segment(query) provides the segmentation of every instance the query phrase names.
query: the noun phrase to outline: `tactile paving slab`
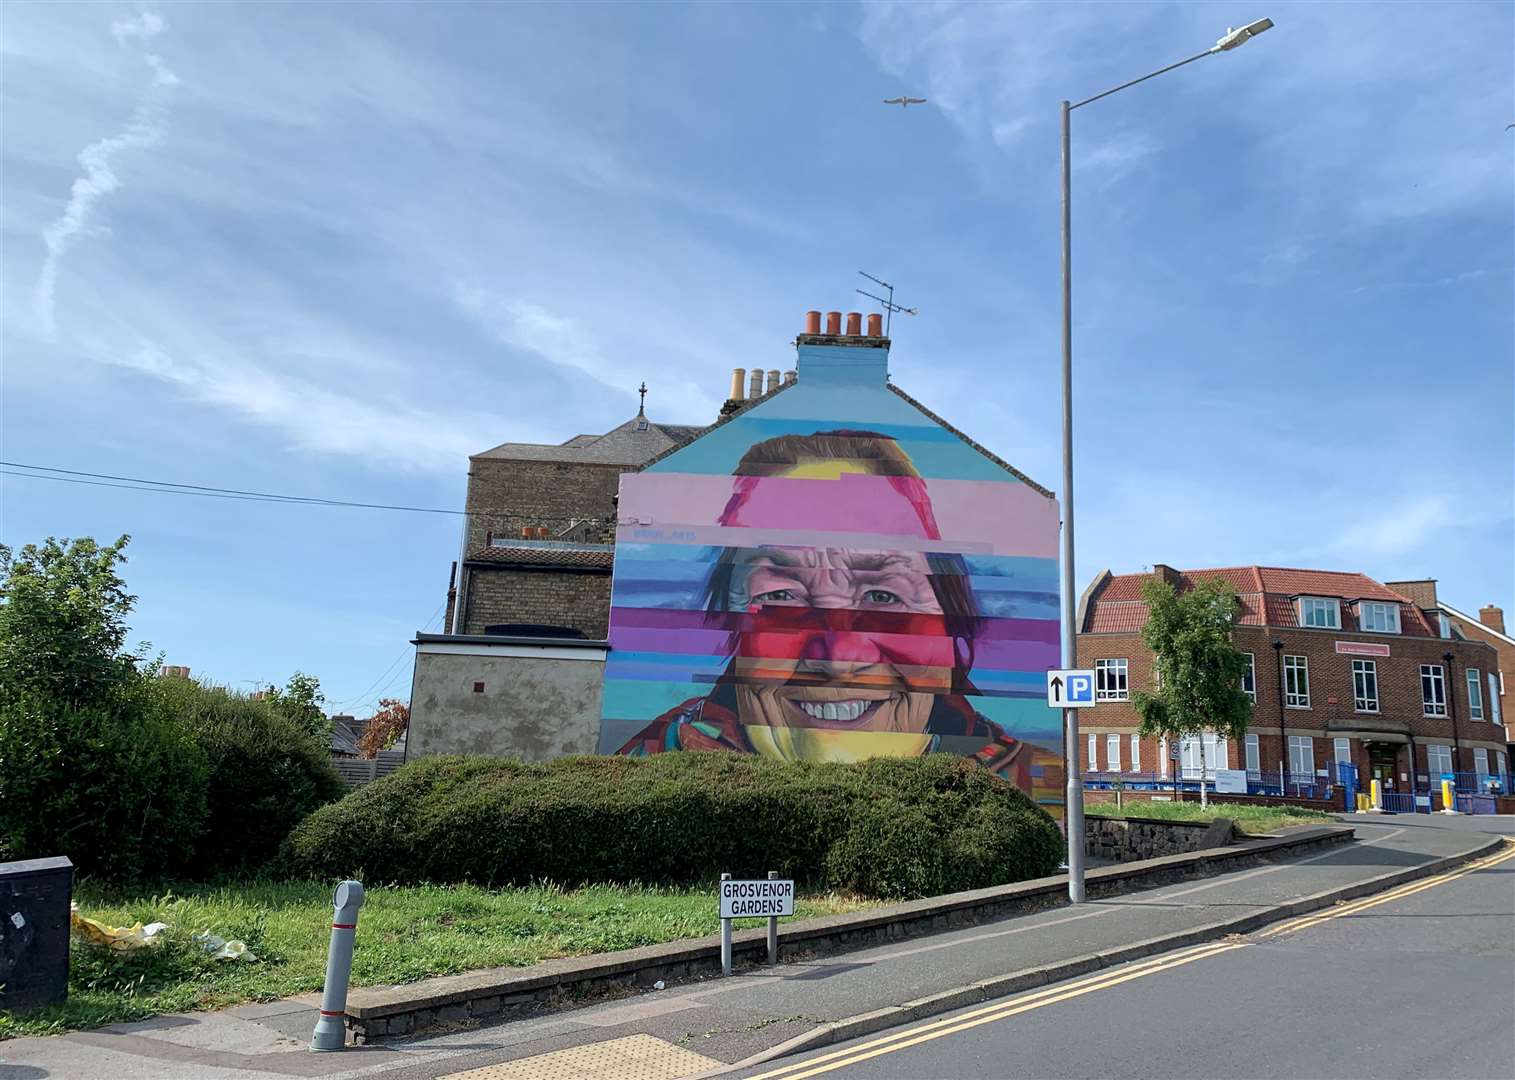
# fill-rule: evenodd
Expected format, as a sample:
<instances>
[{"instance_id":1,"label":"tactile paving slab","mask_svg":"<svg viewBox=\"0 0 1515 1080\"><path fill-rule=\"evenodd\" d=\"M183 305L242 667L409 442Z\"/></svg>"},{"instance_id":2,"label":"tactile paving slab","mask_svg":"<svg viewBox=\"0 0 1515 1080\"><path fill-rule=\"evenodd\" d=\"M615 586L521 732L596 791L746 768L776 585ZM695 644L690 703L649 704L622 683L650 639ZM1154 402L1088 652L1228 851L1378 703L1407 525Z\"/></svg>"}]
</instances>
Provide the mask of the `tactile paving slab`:
<instances>
[{"instance_id":1,"label":"tactile paving slab","mask_svg":"<svg viewBox=\"0 0 1515 1080\"><path fill-rule=\"evenodd\" d=\"M437 1080L601 1080L613 1077L617 1080L675 1080L723 1067L724 1063L646 1034L636 1034L601 1042L591 1043L446 1075Z\"/></svg>"}]
</instances>

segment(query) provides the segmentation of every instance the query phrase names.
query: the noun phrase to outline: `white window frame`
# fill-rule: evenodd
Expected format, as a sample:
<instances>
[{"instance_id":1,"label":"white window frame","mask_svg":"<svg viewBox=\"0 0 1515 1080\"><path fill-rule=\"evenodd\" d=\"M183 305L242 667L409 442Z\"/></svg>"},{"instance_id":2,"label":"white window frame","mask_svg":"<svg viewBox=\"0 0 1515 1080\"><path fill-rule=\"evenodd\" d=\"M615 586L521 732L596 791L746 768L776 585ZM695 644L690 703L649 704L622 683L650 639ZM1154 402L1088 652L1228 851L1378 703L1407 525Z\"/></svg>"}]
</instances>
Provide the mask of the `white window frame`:
<instances>
[{"instance_id":1,"label":"white window frame","mask_svg":"<svg viewBox=\"0 0 1515 1080\"><path fill-rule=\"evenodd\" d=\"M1131 772L1135 773L1140 771L1140 734L1132 734L1129 741L1130 749L1130 760L1129 764Z\"/></svg>"},{"instance_id":2,"label":"white window frame","mask_svg":"<svg viewBox=\"0 0 1515 1080\"><path fill-rule=\"evenodd\" d=\"M1507 758L1505 752L1497 750L1495 752L1495 762L1498 774L1502 779L1506 774L1507 770Z\"/></svg>"},{"instance_id":3,"label":"white window frame","mask_svg":"<svg viewBox=\"0 0 1515 1080\"><path fill-rule=\"evenodd\" d=\"M1288 752L1289 773L1294 776L1315 776L1313 737L1292 735L1288 739Z\"/></svg>"},{"instance_id":4,"label":"white window frame","mask_svg":"<svg viewBox=\"0 0 1515 1080\"><path fill-rule=\"evenodd\" d=\"M1369 659L1352 659L1352 669L1355 712L1376 713L1380 712L1379 703L1376 661Z\"/></svg>"},{"instance_id":5,"label":"white window frame","mask_svg":"<svg viewBox=\"0 0 1515 1080\"><path fill-rule=\"evenodd\" d=\"M1096 702L1129 700L1129 663L1127 658L1109 658L1096 660L1095 664L1096 678Z\"/></svg>"},{"instance_id":6,"label":"white window frame","mask_svg":"<svg viewBox=\"0 0 1515 1080\"><path fill-rule=\"evenodd\" d=\"M1340 601L1334 597L1301 596L1298 601L1299 605L1299 623L1301 627L1319 629L1341 630ZM1327 621L1315 621L1320 616L1324 616Z\"/></svg>"},{"instance_id":7,"label":"white window frame","mask_svg":"<svg viewBox=\"0 0 1515 1080\"><path fill-rule=\"evenodd\" d=\"M1255 656L1251 651L1243 654L1247 658L1248 668L1247 672L1243 675L1241 687L1243 692L1248 696L1255 705L1257 701Z\"/></svg>"},{"instance_id":8,"label":"white window frame","mask_svg":"<svg viewBox=\"0 0 1515 1080\"><path fill-rule=\"evenodd\" d=\"M1365 632L1401 634L1400 612L1398 604L1379 601L1359 601L1359 630Z\"/></svg>"},{"instance_id":9,"label":"white window frame","mask_svg":"<svg viewBox=\"0 0 1515 1080\"><path fill-rule=\"evenodd\" d=\"M1445 670L1441 664L1421 664L1420 668L1423 705L1423 716L1443 718L1448 716L1447 706Z\"/></svg>"},{"instance_id":10,"label":"white window frame","mask_svg":"<svg viewBox=\"0 0 1515 1080\"><path fill-rule=\"evenodd\" d=\"M1098 766L1098 736L1094 733L1089 733L1087 737L1087 756L1088 760L1087 769L1091 773L1099 771Z\"/></svg>"},{"instance_id":11,"label":"white window frame","mask_svg":"<svg viewBox=\"0 0 1515 1080\"><path fill-rule=\"evenodd\" d=\"M1247 734L1244 738L1244 765L1249 776L1261 776L1259 736L1252 734Z\"/></svg>"},{"instance_id":12,"label":"white window frame","mask_svg":"<svg viewBox=\"0 0 1515 1080\"><path fill-rule=\"evenodd\" d=\"M1352 764L1351 743L1350 738L1336 737L1333 741L1333 761L1338 764L1343 763ZM1330 778L1334 781L1339 780L1339 774Z\"/></svg>"},{"instance_id":13,"label":"white window frame","mask_svg":"<svg viewBox=\"0 0 1515 1080\"><path fill-rule=\"evenodd\" d=\"M1444 613L1438 613L1439 633L1440 638L1450 638L1452 635L1452 625L1448 616Z\"/></svg>"},{"instance_id":14,"label":"white window frame","mask_svg":"<svg viewBox=\"0 0 1515 1080\"><path fill-rule=\"evenodd\" d=\"M1495 673L1491 672L1487 677L1488 683L1490 710L1490 716L1493 723L1500 726L1503 722L1501 697L1502 693L1502 671L1497 679Z\"/></svg>"},{"instance_id":15,"label":"white window frame","mask_svg":"<svg viewBox=\"0 0 1515 1080\"><path fill-rule=\"evenodd\" d=\"M1106 763L1106 771L1113 773L1121 772L1121 735L1112 733L1106 735L1105 743Z\"/></svg>"},{"instance_id":16,"label":"white window frame","mask_svg":"<svg viewBox=\"0 0 1515 1080\"><path fill-rule=\"evenodd\" d=\"M1217 770L1228 768L1229 758L1226 740L1214 732L1205 732L1198 738L1188 736L1182 737L1180 743L1181 762L1181 776L1186 779L1200 778L1202 766L1204 779L1214 779ZM1203 760L1200 752L1203 746Z\"/></svg>"},{"instance_id":17,"label":"white window frame","mask_svg":"<svg viewBox=\"0 0 1515 1080\"><path fill-rule=\"evenodd\" d=\"M1482 747L1475 747L1473 750L1474 766L1474 772L1479 776L1489 776L1489 771L1488 750Z\"/></svg>"},{"instance_id":18,"label":"white window frame","mask_svg":"<svg viewBox=\"0 0 1515 1080\"><path fill-rule=\"evenodd\" d=\"M1284 655L1285 704L1287 708L1310 709L1309 670L1307 657L1303 655Z\"/></svg>"},{"instance_id":19,"label":"white window frame","mask_svg":"<svg viewBox=\"0 0 1515 1080\"><path fill-rule=\"evenodd\" d=\"M1465 679L1467 686L1469 702L1469 719L1473 721L1484 721L1484 710L1482 694L1482 677L1478 668L1465 668Z\"/></svg>"},{"instance_id":20,"label":"white window frame","mask_svg":"<svg viewBox=\"0 0 1515 1080\"><path fill-rule=\"evenodd\" d=\"M1443 773L1455 772L1455 763L1450 745L1442 744L1427 744L1428 772L1434 784ZM1444 763L1446 767L1438 769L1437 765Z\"/></svg>"}]
</instances>

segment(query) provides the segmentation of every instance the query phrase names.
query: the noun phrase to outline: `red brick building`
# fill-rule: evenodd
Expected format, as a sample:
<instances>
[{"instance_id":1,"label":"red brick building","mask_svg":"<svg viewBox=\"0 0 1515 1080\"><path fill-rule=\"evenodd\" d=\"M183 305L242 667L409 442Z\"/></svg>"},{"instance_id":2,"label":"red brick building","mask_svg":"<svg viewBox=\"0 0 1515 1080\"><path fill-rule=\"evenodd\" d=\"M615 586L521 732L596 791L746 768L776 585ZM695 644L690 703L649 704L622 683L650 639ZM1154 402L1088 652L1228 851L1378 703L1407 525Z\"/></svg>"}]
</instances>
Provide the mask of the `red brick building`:
<instances>
[{"instance_id":1,"label":"red brick building","mask_svg":"<svg viewBox=\"0 0 1515 1080\"><path fill-rule=\"evenodd\" d=\"M1254 701L1253 722L1240 747L1207 735L1203 745L1206 772L1218 768L1246 769L1252 779L1314 776L1337 760L1351 760L1365 779L1379 777L1389 791L1425 790L1442 772L1506 772L1509 768L1504 729L1495 722L1486 676L1499 670L1498 655L1488 642L1472 640L1440 612L1362 574L1253 566L1181 572L1159 563L1150 574L1099 574L1082 596L1078 616L1077 667L1096 669L1097 704L1080 712L1084 771L1169 774L1168 746L1136 736L1139 721L1129 693L1152 683L1152 657L1140 638L1148 611L1142 597L1143 584L1156 576L1182 590L1205 578L1221 578L1235 588L1242 606L1234 642L1253 662L1243 688ZM1180 767L1185 776L1199 776L1200 744L1186 739Z\"/></svg>"}]
</instances>

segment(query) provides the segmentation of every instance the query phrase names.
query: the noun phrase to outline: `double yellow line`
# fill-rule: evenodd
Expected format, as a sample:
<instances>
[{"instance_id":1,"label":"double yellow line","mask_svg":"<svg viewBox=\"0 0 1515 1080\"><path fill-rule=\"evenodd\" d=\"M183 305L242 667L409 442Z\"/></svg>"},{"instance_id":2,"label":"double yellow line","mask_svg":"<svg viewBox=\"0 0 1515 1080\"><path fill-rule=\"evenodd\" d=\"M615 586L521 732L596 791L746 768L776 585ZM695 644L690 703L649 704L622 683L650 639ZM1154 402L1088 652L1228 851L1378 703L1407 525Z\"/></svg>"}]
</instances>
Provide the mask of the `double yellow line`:
<instances>
[{"instance_id":1,"label":"double yellow line","mask_svg":"<svg viewBox=\"0 0 1515 1080\"><path fill-rule=\"evenodd\" d=\"M749 1080L801 1080L1007 1018L1245 947L1246 941L1225 941L1194 947L1151 960L1128 965L941 1019L902 1030L870 1041L755 1075ZM1514 858L1515 843L1503 852L1477 860L1457 869L1413 882L1379 895L1285 922L1255 936L1262 938L1297 932L1333 918L1348 916L1377 905L1399 899Z\"/></svg>"},{"instance_id":2,"label":"double yellow line","mask_svg":"<svg viewBox=\"0 0 1515 1080\"><path fill-rule=\"evenodd\" d=\"M1147 975L1177 967L1223 952L1243 947L1241 943L1224 942L1208 944L1167 956L1057 985L1051 988L921 1025L867 1042L760 1074L750 1080L800 1080L1012 1016L1110 987Z\"/></svg>"},{"instance_id":3,"label":"double yellow line","mask_svg":"<svg viewBox=\"0 0 1515 1080\"><path fill-rule=\"evenodd\" d=\"M1286 921L1256 934L1257 938L1269 938L1306 929L1331 919L1347 916L1424 891L1458 878L1515 858L1515 842L1507 843L1505 850L1468 863L1458 868L1412 882L1362 900L1347 903L1319 912Z\"/></svg>"}]
</instances>

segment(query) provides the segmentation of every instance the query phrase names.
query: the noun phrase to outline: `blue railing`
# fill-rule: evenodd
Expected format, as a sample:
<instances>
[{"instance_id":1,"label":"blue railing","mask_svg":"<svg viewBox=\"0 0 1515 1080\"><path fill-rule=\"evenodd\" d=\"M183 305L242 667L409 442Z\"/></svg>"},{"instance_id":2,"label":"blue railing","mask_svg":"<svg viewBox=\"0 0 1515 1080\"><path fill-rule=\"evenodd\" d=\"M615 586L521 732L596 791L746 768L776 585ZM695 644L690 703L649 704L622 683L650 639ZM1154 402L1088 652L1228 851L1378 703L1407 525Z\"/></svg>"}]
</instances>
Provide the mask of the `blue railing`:
<instances>
[{"instance_id":1,"label":"blue railing","mask_svg":"<svg viewBox=\"0 0 1515 1080\"><path fill-rule=\"evenodd\" d=\"M1454 784L1456 792L1483 795L1512 793L1512 776L1508 774L1468 771L1459 771L1452 774L1455 778ZM1440 788L1440 775L1432 775L1432 782L1434 787Z\"/></svg>"},{"instance_id":2,"label":"blue railing","mask_svg":"<svg viewBox=\"0 0 1515 1080\"><path fill-rule=\"evenodd\" d=\"M1086 790L1105 791L1120 789L1127 792L1154 793L1199 793L1202 779L1197 770L1178 770L1177 775L1162 776L1159 772L1132 772L1086 771L1083 775L1083 785ZM1302 773L1247 771L1247 794L1252 795L1309 799L1339 799L1341 785L1332 781L1330 777L1311 773ZM1211 794L1217 793L1214 775L1203 780L1204 789Z\"/></svg>"}]
</instances>

